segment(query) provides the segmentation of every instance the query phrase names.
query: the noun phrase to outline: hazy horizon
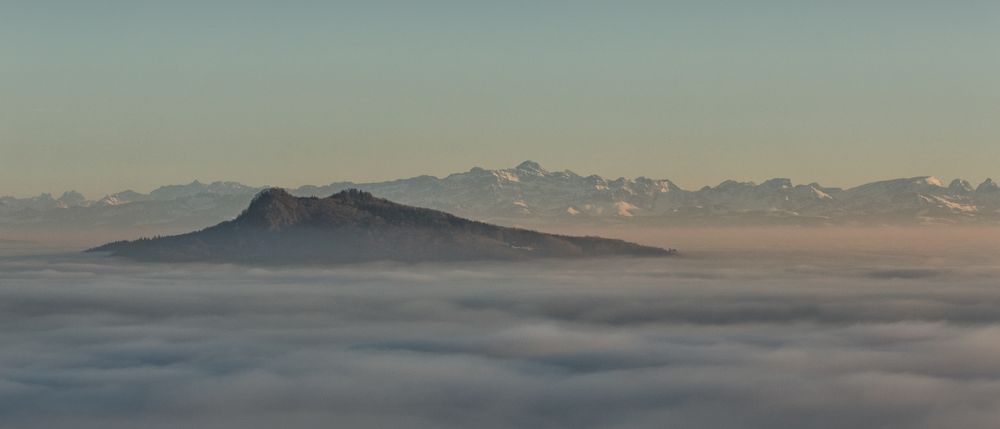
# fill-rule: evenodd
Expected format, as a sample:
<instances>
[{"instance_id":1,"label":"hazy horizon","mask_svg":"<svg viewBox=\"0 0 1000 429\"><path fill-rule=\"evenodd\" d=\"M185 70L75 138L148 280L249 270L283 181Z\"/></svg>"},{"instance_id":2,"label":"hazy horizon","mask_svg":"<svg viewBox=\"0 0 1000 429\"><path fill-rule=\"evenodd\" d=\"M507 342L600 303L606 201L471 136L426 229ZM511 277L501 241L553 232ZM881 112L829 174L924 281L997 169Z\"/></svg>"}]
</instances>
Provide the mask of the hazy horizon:
<instances>
[{"instance_id":1,"label":"hazy horizon","mask_svg":"<svg viewBox=\"0 0 1000 429\"><path fill-rule=\"evenodd\" d=\"M63 189L57 189L36 193L6 193L0 192L0 196L9 196L17 198L24 198L33 197L43 194L49 194L56 198L64 192L79 192L89 199L96 199L119 192L129 190L142 193L146 193L164 186L185 185L197 182L205 184L216 182L233 182L254 187L276 187L290 189L311 185L322 186L334 183L349 182L361 184L385 182L422 176L431 176L442 178L451 174L467 172L472 168L483 168L493 170L515 168L519 162L509 165L498 165L494 166L478 165L467 167L459 167L452 171L441 174L422 173L413 176L399 177L390 177L378 180L366 181L346 179L312 183L273 183L245 182L228 179L210 180L199 178L195 178L174 182L157 184L147 188L128 187L90 194L69 186ZM670 177L655 177L626 174L600 176L610 180L620 178L634 179L640 177L645 177L656 180L669 180L685 190L698 190L705 186L714 187L727 180L735 180L739 182L748 182L761 183L767 180L778 178L788 178L795 184L817 183L825 187L836 187L846 189L874 182L907 178L926 177L937 177L946 185L956 179L968 180L974 187L988 179L1000 178L1000 174L993 176L985 176L979 180L975 180L968 177L945 177L933 174L921 174L909 176L883 177L871 181L841 185L821 182L814 180L799 180L793 177L775 175L758 178L747 178L729 177L718 182L689 186L678 182ZM545 163L539 162L542 167L552 172L558 172L569 170L584 176L595 174L570 167L554 167ZM522 162L529 161L538 162L533 160L523 160Z\"/></svg>"}]
</instances>

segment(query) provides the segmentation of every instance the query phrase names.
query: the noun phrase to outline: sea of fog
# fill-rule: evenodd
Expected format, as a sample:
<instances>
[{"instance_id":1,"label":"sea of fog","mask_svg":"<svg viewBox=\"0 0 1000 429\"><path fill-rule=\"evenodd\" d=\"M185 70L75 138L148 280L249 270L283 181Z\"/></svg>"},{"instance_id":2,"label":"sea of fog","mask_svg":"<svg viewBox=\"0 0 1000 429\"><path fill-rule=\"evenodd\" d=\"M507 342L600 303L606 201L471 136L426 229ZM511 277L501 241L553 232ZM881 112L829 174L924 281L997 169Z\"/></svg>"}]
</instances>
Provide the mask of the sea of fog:
<instances>
[{"instance_id":1,"label":"sea of fog","mask_svg":"<svg viewBox=\"0 0 1000 429\"><path fill-rule=\"evenodd\" d=\"M139 264L20 241L0 241L0 428L290 428L295 427L406 428L986 428L1000 421L1000 237L996 230L946 229L759 229L605 231L601 233L680 248L681 256L673 258L434 265L369 264L337 267L275 269L232 266Z\"/></svg>"}]
</instances>

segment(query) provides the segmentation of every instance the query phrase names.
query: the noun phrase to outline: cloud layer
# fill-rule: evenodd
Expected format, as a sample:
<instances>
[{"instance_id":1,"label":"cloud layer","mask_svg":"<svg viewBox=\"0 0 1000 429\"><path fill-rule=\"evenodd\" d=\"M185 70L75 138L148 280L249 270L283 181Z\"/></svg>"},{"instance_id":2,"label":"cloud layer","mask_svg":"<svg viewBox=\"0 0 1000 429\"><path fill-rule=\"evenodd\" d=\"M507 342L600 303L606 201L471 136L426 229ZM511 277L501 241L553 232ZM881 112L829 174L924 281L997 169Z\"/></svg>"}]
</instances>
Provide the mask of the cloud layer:
<instances>
[{"instance_id":1,"label":"cloud layer","mask_svg":"<svg viewBox=\"0 0 1000 429\"><path fill-rule=\"evenodd\" d=\"M995 286L999 266L990 260L899 255L883 260L831 253L756 253L749 257L723 253L665 260L536 263L508 265L373 265L328 269L265 270L256 268L125 264L87 255L11 256L0 259L0 427L36 428L195 427L209 428L342 427L804 428L982 428L1000 420L1000 292Z\"/></svg>"}]
</instances>

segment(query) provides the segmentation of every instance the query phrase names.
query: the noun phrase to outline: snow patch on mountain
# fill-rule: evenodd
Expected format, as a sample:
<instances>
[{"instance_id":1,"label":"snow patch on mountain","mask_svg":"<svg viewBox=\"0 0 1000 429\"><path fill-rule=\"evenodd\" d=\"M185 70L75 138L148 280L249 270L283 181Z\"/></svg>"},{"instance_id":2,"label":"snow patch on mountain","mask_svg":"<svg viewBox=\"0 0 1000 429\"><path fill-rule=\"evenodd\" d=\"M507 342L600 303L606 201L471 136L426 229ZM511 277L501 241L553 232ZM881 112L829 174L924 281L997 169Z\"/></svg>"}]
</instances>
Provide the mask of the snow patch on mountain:
<instances>
[{"instance_id":1,"label":"snow patch on mountain","mask_svg":"<svg viewBox=\"0 0 1000 429\"><path fill-rule=\"evenodd\" d=\"M908 222L943 223L975 222L1000 223L1000 186L989 178L977 186L957 178L944 187L942 180L930 175L874 182L847 189L825 187L817 183L796 184L787 178L772 178L761 182L728 180L695 190L685 190L669 180L643 177L609 179L596 175L583 176L569 170L551 171L530 160L511 168L489 169L478 167L441 178L427 175L376 183L337 182L320 186L304 186L290 191L292 195L325 197L354 187L400 203L439 210L481 220L517 224L523 221L638 222L660 224L766 223L771 224L873 224ZM234 182L203 183L197 180L187 184L163 186L147 194L128 190L90 201L72 190L56 198L47 193L31 198L0 197L0 226L70 226L84 228L102 225L141 226L147 231L159 225L204 227L232 217L261 189Z\"/></svg>"}]
</instances>

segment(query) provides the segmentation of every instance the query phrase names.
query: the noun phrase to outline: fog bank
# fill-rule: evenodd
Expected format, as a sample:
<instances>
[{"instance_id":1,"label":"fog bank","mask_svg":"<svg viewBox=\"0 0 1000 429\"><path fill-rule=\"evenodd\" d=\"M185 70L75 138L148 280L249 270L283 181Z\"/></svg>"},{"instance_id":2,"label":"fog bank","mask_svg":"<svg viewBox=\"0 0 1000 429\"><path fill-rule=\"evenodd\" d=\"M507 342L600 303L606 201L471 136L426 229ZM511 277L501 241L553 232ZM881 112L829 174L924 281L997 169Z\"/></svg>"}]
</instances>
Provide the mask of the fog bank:
<instances>
[{"instance_id":1,"label":"fog bank","mask_svg":"<svg viewBox=\"0 0 1000 429\"><path fill-rule=\"evenodd\" d=\"M862 234L845 238L850 248L822 245L767 246L740 233L747 247L704 245L677 258L558 261L512 264L414 265L373 264L321 269L264 269L235 266L136 264L77 253L0 256L0 427L53 428L200 427L204 428L337 427L810 428L983 428L1000 422L1000 291L997 284L1000 265L986 238L931 236L939 247L914 245L930 238L910 235L892 243ZM661 245L663 237L646 234L638 240Z\"/></svg>"}]
</instances>

